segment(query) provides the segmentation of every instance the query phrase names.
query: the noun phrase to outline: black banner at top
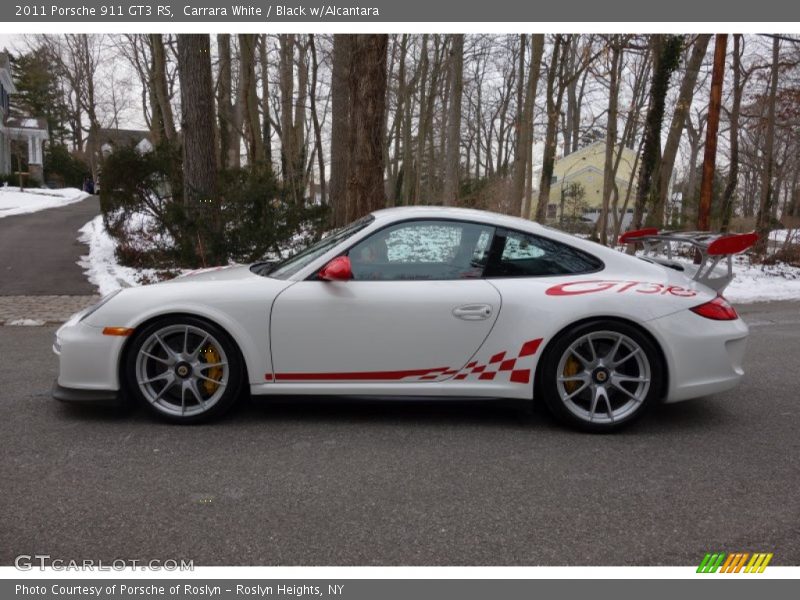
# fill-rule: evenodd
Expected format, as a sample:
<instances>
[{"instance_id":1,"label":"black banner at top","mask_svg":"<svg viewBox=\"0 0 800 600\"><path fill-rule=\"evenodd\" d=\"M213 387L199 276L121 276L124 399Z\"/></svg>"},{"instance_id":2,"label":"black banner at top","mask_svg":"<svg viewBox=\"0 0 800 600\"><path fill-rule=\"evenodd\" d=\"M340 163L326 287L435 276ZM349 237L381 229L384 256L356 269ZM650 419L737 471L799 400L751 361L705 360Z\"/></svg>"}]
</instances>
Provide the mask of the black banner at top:
<instances>
[{"instance_id":1,"label":"black banner at top","mask_svg":"<svg viewBox=\"0 0 800 600\"><path fill-rule=\"evenodd\" d=\"M51 0L42 2L24 1L0 4L0 19L4 22L101 22L112 23L135 22L149 23L166 22L238 22L242 23L319 22L602 22L610 23L629 22L800 22L800 3L783 0L762 0L758 2L705 0L672 0L668 2L644 2L640 0L574 0L570 2L523 2L519 0L469 0L432 2L428 0L330 0L326 2L317 0L275 2L260 0L237 2L222 0L84 0Z\"/></svg>"}]
</instances>

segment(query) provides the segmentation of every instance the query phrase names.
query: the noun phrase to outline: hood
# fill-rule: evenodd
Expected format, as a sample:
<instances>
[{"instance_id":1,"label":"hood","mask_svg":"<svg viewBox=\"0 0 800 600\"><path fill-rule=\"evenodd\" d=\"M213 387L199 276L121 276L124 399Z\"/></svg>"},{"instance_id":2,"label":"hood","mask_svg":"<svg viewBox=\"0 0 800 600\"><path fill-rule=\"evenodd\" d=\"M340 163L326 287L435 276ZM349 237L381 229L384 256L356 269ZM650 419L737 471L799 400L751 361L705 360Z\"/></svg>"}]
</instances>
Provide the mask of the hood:
<instances>
[{"instance_id":1,"label":"hood","mask_svg":"<svg viewBox=\"0 0 800 600\"><path fill-rule=\"evenodd\" d=\"M234 281L247 279L258 276L251 272L249 265L234 265L230 266L220 266L194 270L180 275L163 283L180 283L210 281Z\"/></svg>"}]
</instances>

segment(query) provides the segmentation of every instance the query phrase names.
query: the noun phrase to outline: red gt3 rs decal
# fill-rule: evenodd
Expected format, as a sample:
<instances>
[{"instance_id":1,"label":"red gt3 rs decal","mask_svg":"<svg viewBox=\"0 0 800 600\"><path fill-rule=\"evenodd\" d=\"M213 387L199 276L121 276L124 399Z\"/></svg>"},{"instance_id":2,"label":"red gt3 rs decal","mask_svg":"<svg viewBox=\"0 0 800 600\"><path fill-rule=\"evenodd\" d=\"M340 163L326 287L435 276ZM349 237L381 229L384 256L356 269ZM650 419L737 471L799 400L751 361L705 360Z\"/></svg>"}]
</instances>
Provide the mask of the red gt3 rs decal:
<instances>
[{"instance_id":1,"label":"red gt3 rs decal","mask_svg":"<svg viewBox=\"0 0 800 600\"><path fill-rule=\"evenodd\" d=\"M564 283L548 288L545 293L551 296L571 296L602 292L617 293L631 293L667 295L687 298L696 296L698 292L679 286L637 281L613 280L585 280Z\"/></svg>"},{"instance_id":2,"label":"red gt3 rs decal","mask_svg":"<svg viewBox=\"0 0 800 600\"><path fill-rule=\"evenodd\" d=\"M541 338L524 342L516 355L507 356L507 351L494 354L485 364L475 360L460 369L441 367L426 369L389 371L309 373L265 373L265 380L281 382L314 381L445 381L451 377L455 381L471 380L492 381L507 375L509 381L522 384L530 383L532 370L530 360L525 360L523 365L518 363L532 356L537 352L542 342Z\"/></svg>"}]
</instances>

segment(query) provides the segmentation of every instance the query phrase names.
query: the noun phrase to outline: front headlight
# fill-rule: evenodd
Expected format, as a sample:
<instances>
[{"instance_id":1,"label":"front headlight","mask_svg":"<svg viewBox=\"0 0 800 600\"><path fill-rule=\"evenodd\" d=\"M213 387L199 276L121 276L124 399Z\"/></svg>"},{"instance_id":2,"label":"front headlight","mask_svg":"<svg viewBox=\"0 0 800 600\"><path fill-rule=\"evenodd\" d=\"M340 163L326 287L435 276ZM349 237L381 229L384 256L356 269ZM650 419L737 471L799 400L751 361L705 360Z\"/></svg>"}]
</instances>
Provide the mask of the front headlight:
<instances>
[{"instance_id":1,"label":"front headlight","mask_svg":"<svg viewBox=\"0 0 800 600\"><path fill-rule=\"evenodd\" d=\"M95 304L84 310L83 314L80 317L79 321L82 321L95 312L115 296L123 290L120 288L108 294L103 297Z\"/></svg>"}]
</instances>

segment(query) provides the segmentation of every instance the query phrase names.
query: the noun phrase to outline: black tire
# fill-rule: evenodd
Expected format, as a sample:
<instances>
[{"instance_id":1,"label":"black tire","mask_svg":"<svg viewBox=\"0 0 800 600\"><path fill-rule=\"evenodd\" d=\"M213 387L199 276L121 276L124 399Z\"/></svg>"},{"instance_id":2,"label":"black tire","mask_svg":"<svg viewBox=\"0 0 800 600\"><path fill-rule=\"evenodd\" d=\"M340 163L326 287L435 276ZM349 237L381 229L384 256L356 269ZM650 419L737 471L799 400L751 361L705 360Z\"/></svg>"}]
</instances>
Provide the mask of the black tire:
<instances>
[{"instance_id":1,"label":"black tire","mask_svg":"<svg viewBox=\"0 0 800 600\"><path fill-rule=\"evenodd\" d=\"M204 319L190 316L177 315L162 318L148 324L136 332L125 355L125 363L122 368L123 380L126 395L146 409L152 415L167 422L179 424L194 424L212 421L220 418L236 404L242 394L242 390L246 379L244 362L238 347L229 335L222 328ZM149 341L154 334L174 327L183 328L191 328L191 335L201 336L196 331L207 332L222 351L227 367L227 379L219 394L214 400L213 405L195 414L173 414L160 407L147 397L137 380L137 369L141 368L136 361L144 344ZM203 403L197 400L197 410L201 409ZM198 353L201 352L202 343L198 343ZM165 373L173 367L165 366Z\"/></svg>"},{"instance_id":2,"label":"black tire","mask_svg":"<svg viewBox=\"0 0 800 600\"><path fill-rule=\"evenodd\" d=\"M565 425L582 431L600 433L616 431L631 424L640 418L659 400L663 390L665 370L661 353L649 336L636 327L620 321L599 319L581 323L567 329L547 348L540 367L537 390L552 416ZM600 363L589 369L570 349L576 343L582 344L574 348L586 359L592 358L591 349L585 340L587 335L595 349L595 356L599 361L611 364L625 357L624 349L632 351L635 344L640 350L624 363L619 364L620 372ZM609 360L603 353L609 354L614 350L615 336L622 336L616 354ZM592 408L592 402L598 395L595 389L602 386L604 391L595 402L596 412ZM569 360L578 365L579 372L569 372ZM559 376L572 379L559 384ZM564 398L572 393L577 394L572 398ZM622 378L634 380L622 382ZM585 382L587 387L579 391ZM600 411L601 403L606 409ZM650 379L646 385L643 379Z\"/></svg>"}]
</instances>

